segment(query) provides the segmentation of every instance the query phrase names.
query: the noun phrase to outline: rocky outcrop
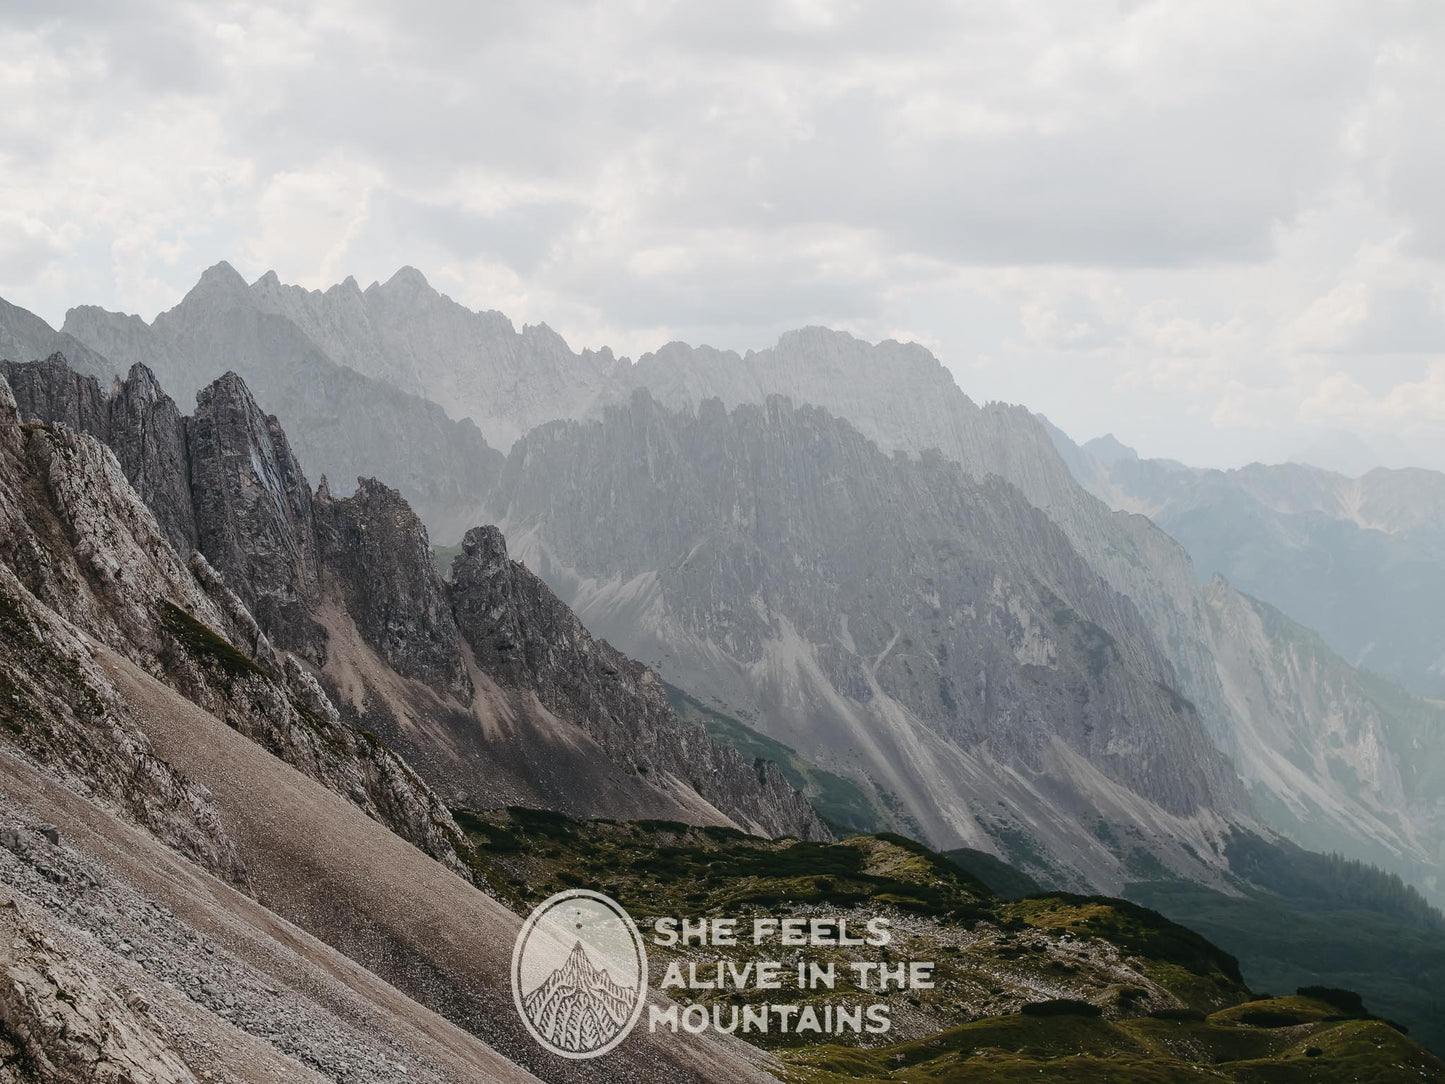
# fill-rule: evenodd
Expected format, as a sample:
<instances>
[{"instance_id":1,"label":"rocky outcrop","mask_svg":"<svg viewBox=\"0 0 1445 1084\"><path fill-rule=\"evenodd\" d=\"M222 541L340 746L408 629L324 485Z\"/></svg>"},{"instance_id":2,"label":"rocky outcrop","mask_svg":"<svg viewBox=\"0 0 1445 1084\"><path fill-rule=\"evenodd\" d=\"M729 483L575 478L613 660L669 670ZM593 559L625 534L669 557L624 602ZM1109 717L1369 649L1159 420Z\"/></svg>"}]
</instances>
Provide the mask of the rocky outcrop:
<instances>
[{"instance_id":1,"label":"rocky outcrop","mask_svg":"<svg viewBox=\"0 0 1445 1084\"><path fill-rule=\"evenodd\" d=\"M452 567L450 593L458 624L480 666L505 686L535 690L543 706L558 716L576 721L613 761L634 764L640 773L684 781L719 809L728 811L764 834L827 838L828 834L804 799L791 788L771 762L747 765L735 751L712 742L701 727L682 724L668 701L661 681L653 671L590 635L575 614L535 575L508 557L505 540L496 526L470 530Z\"/></svg>"},{"instance_id":2,"label":"rocky outcrop","mask_svg":"<svg viewBox=\"0 0 1445 1084\"><path fill-rule=\"evenodd\" d=\"M426 529L400 494L373 479L360 479L355 493L350 498L332 499L324 477L315 500L319 554L359 631L397 673L422 682L465 703L471 700L473 689L459 648L460 640L444 584L435 571Z\"/></svg>"},{"instance_id":3,"label":"rocky outcrop","mask_svg":"<svg viewBox=\"0 0 1445 1084\"><path fill-rule=\"evenodd\" d=\"M42 361L26 363L0 362L0 373L10 383L22 417L64 424L72 429L92 435L112 449L131 484L154 513L167 539L181 556L187 554L198 545L190 485L190 470L185 422L173 401L163 392L151 371L141 364L133 365L126 379L104 391L95 378L72 370L65 356L56 353Z\"/></svg>"},{"instance_id":4,"label":"rocky outcrop","mask_svg":"<svg viewBox=\"0 0 1445 1084\"><path fill-rule=\"evenodd\" d=\"M458 835L445 806L395 754L345 724L312 675L275 647L239 599L200 553L182 562L104 444L62 425L22 424L7 383L0 381L0 636L6 653L0 669L0 720L28 757L80 780L187 855L228 878L244 881L244 872L205 797L150 753L143 727L92 660L92 638L149 672L163 674L171 686L459 872Z\"/></svg>"},{"instance_id":5,"label":"rocky outcrop","mask_svg":"<svg viewBox=\"0 0 1445 1084\"><path fill-rule=\"evenodd\" d=\"M230 372L199 393L196 412L190 420L191 487L200 548L271 637L283 648L296 651L318 664L325 661L325 634L310 615L321 594L310 489L276 417L264 415L239 377Z\"/></svg>"},{"instance_id":6,"label":"rocky outcrop","mask_svg":"<svg viewBox=\"0 0 1445 1084\"><path fill-rule=\"evenodd\" d=\"M133 1010L86 966L69 958L43 929L21 911L13 894L0 885L0 1083L15 1084L193 1084L197 1079L150 1020Z\"/></svg>"}]
</instances>

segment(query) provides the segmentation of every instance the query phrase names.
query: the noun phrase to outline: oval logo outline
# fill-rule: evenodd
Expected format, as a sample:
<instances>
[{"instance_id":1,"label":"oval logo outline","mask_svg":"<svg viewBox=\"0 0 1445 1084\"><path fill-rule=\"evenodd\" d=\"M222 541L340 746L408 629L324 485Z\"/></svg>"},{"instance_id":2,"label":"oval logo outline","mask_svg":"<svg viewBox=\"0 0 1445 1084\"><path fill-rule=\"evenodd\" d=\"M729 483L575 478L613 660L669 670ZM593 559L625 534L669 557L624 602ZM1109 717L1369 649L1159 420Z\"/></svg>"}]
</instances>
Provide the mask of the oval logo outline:
<instances>
[{"instance_id":1,"label":"oval logo outline","mask_svg":"<svg viewBox=\"0 0 1445 1084\"><path fill-rule=\"evenodd\" d=\"M606 1055L624 1040L638 1023L646 1001L648 964L643 939L630 913L612 898L590 889L569 889L555 894L533 908L514 942L511 970L513 1001L526 1030L539 1045L556 1056L578 1061ZM617 945L623 934L630 949L632 985L612 979L612 970L627 962ZM568 923L555 916L559 909L577 903ZM600 1034L588 1040L588 1020L601 1022ZM542 953L541 982L528 981L527 971L535 981L539 969L534 957ZM625 998L631 1001L624 1013L619 1002ZM585 986L581 994L568 992Z\"/></svg>"}]
</instances>

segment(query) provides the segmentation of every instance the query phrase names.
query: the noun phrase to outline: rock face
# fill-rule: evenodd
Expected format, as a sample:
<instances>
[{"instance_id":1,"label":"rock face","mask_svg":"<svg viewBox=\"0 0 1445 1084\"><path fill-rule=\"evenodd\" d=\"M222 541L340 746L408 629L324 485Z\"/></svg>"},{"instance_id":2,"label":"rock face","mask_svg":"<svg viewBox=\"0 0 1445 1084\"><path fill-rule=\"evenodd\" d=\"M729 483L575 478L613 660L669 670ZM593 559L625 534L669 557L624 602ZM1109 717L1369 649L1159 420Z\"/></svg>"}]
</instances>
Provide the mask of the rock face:
<instances>
[{"instance_id":1,"label":"rock face","mask_svg":"<svg viewBox=\"0 0 1445 1084\"><path fill-rule=\"evenodd\" d=\"M327 784L355 794L364 807L437 855L450 854L449 815L430 816L435 796L411 800L418 787L378 749L372 756L359 735L375 731L406 754L456 804L534 803L579 814L666 817L706 823L731 823L772 834L828 835L812 808L771 769L754 769L673 714L654 675L593 640L553 594L519 568L496 582L472 578L472 590L512 587L490 617L479 599L446 584L434 568L425 527L397 492L365 478L351 497L335 499L325 483L314 496L276 418L264 415L239 377L229 373L199 393L197 413L182 424L197 548L190 570L172 568L171 579L204 587L169 610L130 604L141 616L118 634L162 652L171 641L205 643L206 629L221 629L251 657L230 660L225 688L218 694L192 666L183 667L185 694L210 710L229 710L257 740ZM43 366L20 367L32 413L54 409L104 420L90 427L127 448L142 446L142 431L123 425L149 416L111 404L136 401L152 383L140 369L108 401L90 380L77 382L57 358ZM490 621L527 636L537 653L521 671L499 660ZM318 731L345 730L345 758L330 758ZM453 608L465 608L467 637L464 641ZM146 544L164 560L169 549L157 538ZM288 650L308 662L310 673L286 657ZM124 488L117 470L108 485Z\"/></svg>"},{"instance_id":2,"label":"rock face","mask_svg":"<svg viewBox=\"0 0 1445 1084\"><path fill-rule=\"evenodd\" d=\"M744 820L771 836L795 833L822 835L806 802L785 781L771 762L749 766L733 751L711 741L701 727L687 726L677 719L656 673L589 634L580 621L536 575L508 557L505 540L497 527L470 530L452 567L451 594L458 624L480 666L505 686L535 690L541 703L558 717L576 720L613 761L634 764L640 773L684 782L719 809L739 811Z\"/></svg>"},{"instance_id":3,"label":"rock face","mask_svg":"<svg viewBox=\"0 0 1445 1084\"><path fill-rule=\"evenodd\" d=\"M199 552L184 563L162 535L158 522L128 483L115 456L95 439L63 425L23 424L7 383L0 381L0 632L6 663L0 670L0 716L11 734L24 736L27 756L83 781L183 853L228 879L244 881L244 872L204 796L151 755L141 724L93 661L92 641L104 644L147 672L164 674L170 686L305 773L334 789L425 851L461 872L454 842L460 837L445 807L398 757L347 727L314 678L275 648L237 597Z\"/></svg>"},{"instance_id":4,"label":"rock face","mask_svg":"<svg viewBox=\"0 0 1445 1084\"><path fill-rule=\"evenodd\" d=\"M1121 877L1130 855L1110 852L1100 822L1135 832L1168 861L1199 875L1198 865L1168 840L1192 834L1198 854L1209 853L1208 827L1242 811L1233 777L1132 604L1105 585L1043 514L998 478L980 484L940 457L887 456L844 421L777 397L728 412L714 399L694 414L670 411L642 391L600 421L545 426L514 447L497 496L497 510L531 565L570 598L584 621L687 688L722 704L823 765L866 777L936 845L997 848L1026 863L1029 848L1052 855L1045 873L1079 884Z\"/></svg>"},{"instance_id":5,"label":"rock face","mask_svg":"<svg viewBox=\"0 0 1445 1084\"><path fill-rule=\"evenodd\" d=\"M185 423L178 409L144 365L134 365L125 380L116 382L106 395L98 381L71 369L65 356L55 354L37 363L0 362L0 373L9 381L22 415L63 423L76 431L88 433L111 447L133 487L154 513L167 538L179 554L186 555L198 544L191 495L189 456Z\"/></svg>"},{"instance_id":6,"label":"rock face","mask_svg":"<svg viewBox=\"0 0 1445 1084\"><path fill-rule=\"evenodd\" d=\"M459 647L460 639L445 585L435 573L426 528L398 493L373 479L360 479L356 493L346 499L332 499L324 480L316 499L319 553L362 635L397 673L424 683L463 702L470 701L474 690Z\"/></svg>"},{"instance_id":7,"label":"rock face","mask_svg":"<svg viewBox=\"0 0 1445 1084\"><path fill-rule=\"evenodd\" d=\"M310 488L277 420L262 413L240 378L230 372L198 394L196 414L189 420L192 493L200 548L278 645L297 651L316 662L325 662L324 634L309 614L319 598L320 586Z\"/></svg>"},{"instance_id":8,"label":"rock face","mask_svg":"<svg viewBox=\"0 0 1445 1084\"><path fill-rule=\"evenodd\" d=\"M902 451L917 458L933 449L977 480L995 475L1008 481L1065 534L1074 550L1117 592L1129 600L1174 668L1173 685L1195 705L1221 748L1227 745L1230 724L1209 646L1206 618L1188 556L1175 541L1141 517L1114 512L1075 483L1044 427L1025 408L999 403L976 405L958 386L949 371L924 347L892 341L870 344L842 332L812 326L782 335L775 347L742 355L675 343L642 358L626 377L630 386L645 387L664 404L677 409L696 409L705 398L719 397L729 409L741 403L761 403L770 395L786 395L794 402L815 404L846 420L886 452ZM1104 617L1099 622L1113 636L1129 635Z\"/></svg>"}]
</instances>

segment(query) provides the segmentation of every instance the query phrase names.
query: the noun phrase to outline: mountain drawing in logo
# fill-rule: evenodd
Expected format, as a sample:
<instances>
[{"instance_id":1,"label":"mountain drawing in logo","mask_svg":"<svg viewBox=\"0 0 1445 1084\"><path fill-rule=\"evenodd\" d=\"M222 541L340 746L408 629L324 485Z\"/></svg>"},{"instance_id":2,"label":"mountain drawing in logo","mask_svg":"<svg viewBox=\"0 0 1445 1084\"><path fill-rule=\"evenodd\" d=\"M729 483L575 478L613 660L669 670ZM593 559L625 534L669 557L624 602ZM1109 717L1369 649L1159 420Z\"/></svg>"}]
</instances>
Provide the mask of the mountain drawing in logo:
<instances>
[{"instance_id":1,"label":"mountain drawing in logo","mask_svg":"<svg viewBox=\"0 0 1445 1084\"><path fill-rule=\"evenodd\" d=\"M609 897L588 889L571 889L554 895L535 908L518 933L511 965L513 1001L526 1029L543 1048L562 1058L586 1059L602 1057L626 1039L641 1017L647 993L647 959L643 938L626 910Z\"/></svg>"},{"instance_id":2,"label":"mountain drawing in logo","mask_svg":"<svg viewBox=\"0 0 1445 1084\"><path fill-rule=\"evenodd\" d=\"M524 1012L535 1028L553 1045L568 1052L581 1053L601 1048L624 1030L637 1000L637 988L615 982L606 969L594 966L581 942L577 941L563 964L553 970L539 986L523 998Z\"/></svg>"}]
</instances>

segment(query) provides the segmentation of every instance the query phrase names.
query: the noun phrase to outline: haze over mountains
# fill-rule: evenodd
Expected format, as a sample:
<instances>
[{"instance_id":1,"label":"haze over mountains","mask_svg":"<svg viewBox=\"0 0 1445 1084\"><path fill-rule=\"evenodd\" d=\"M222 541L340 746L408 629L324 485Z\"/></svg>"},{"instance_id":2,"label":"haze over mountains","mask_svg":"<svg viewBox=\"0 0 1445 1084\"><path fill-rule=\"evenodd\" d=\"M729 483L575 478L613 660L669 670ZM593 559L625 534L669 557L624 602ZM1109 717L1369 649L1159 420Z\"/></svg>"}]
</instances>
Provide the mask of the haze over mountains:
<instances>
[{"instance_id":1,"label":"haze over mountains","mask_svg":"<svg viewBox=\"0 0 1445 1084\"><path fill-rule=\"evenodd\" d=\"M1061 453L1080 483L1113 507L1145 514L1188 548L1202 579L1219 572L1240 588L1276 606L1319 633L1346 659L1391 678L1422 696L1445 697L1445 556L1445 475L1420 468L1373 469L1355 478L1302 464L1254 465L1231 471L1191 469L1172 461L1144 459L1109 437L1079 445L1053 429Z\"/></svg>"},{"instance_id":2,"label":"haze over mountains","mask_svg":"<svg viewBox=\"0 0 1445 1084\"><path fill-rule=\"evenodd\" d=\"M1220 581L1202 584L1186 549L1144 517L1110 509L1075 480L1045 427L1022 407L973 404L925 349L807 328L746 356L674 344L629 365L605 352L576 354L544 327L517 332L497 313L472 313L433 292L414 270L362 291L351 281L320 294L283 286L270 274L249 286L220 264L175 308L150 324L94 309L71 310L63 330L119 368L142 360L183 397L233 368L280 421L308 474L326 473L340 495L357 474L390 478L439 540L454 541L468 525L495 520L523 559L590 627L694 695L872 787L899 824L943 845L965 844L1007 855L1054 882L1114 887L1155 867L1206 880L1224 871L1216 843L1231 824L1271 824L1316 845L1370 858L1432 888L1445 858L1442 801L1439 710L1377 685L1306 632Z\"/></svg>"}]
</instances>

